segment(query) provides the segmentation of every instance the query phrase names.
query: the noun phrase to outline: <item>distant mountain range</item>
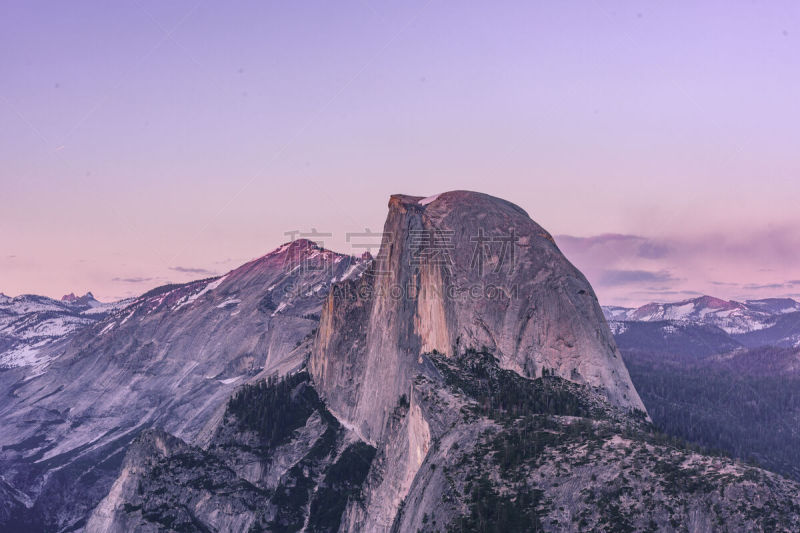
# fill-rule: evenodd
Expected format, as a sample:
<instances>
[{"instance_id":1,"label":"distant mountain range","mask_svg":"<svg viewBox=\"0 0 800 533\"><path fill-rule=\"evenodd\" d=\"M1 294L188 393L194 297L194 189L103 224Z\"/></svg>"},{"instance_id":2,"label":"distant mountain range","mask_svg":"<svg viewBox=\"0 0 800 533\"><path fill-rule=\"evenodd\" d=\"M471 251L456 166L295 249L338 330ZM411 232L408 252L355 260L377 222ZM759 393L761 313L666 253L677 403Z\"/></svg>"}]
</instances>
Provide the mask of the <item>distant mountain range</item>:
<instances>
[{"instance_id":1,"label":"distant mountain range","mask_svg":"<svg viewBox=\"0 0 800 533\"><path fill-rule=\"evenodd\" d=\"M783 347L800 347L800 303L790 298L773 298L741 302L724 300L709 296L702 296L697 298L671 303L650 303L637 308L610 306L603 307L603 312L621 348L630 344L629 337L646 336L652 341L660 343L662 349L685 341L705 346L708 353L721 351L725 348L770 346Z\"/></svg>"},{"instance_id":2,"label":"distant mountain range","mask_svg":"<svg viewBox=\"0 0 800 533\"><path fill-rule=\"evenodd\" d=\"M705 295L696 298L670 303L649 303L637 308L630 308L615 306L604 306L603 310L608 320L656 321L663 320L680 320L717 325L730 333L741 333L761 328L762 321L769 323L769 317L800 311L800 303L790 298L774 298L755 300L747 300L743 302L722 299ZM733 326L740 319L745 325L740 329Z\"/></svg>"},{"instance_id":3,"label":"distant mountain range","mask_svg":"<svg viewBox=\"0 0 800 533\"><path fill-rule=\"evenodd\" d=\"M637 308L614 306L603 306L602 311L621 349L643 342L652 344L655 351L681 352L696 349L702 354L718 353L744 347L774 346L779 347L800 347L800 303L790 298L772 298L740 302L724 300L709 295L670 303L650 303ZM54 354L48 347L86 327L106 319L109 315L136 302L140 298L131 298L109 303L100 302L89 292L82 296L67 294L59 300L43 296L27 294L12 298L0 293L0 368L25 367L40 369L50 361ZM683 343L686 349L676 348Z\"/></svg>"},{"instance_id":4,"label":"distant mountain range","mask_svg":"<svg viewBox=\"0 0 800 533\"><path fill-rule=\"evenodd\" d=\"M90 291L82 296L78 297L71 293L57 300L43 296L27 294L12 298L0 293L0 368L7 368L25 366L40 368L50 360L49 352L46 348L65 337L105 318L110 313L131 303L133 299L119 301L112 303L102 303L96 300Z\"/></svg>"}]
</instances>

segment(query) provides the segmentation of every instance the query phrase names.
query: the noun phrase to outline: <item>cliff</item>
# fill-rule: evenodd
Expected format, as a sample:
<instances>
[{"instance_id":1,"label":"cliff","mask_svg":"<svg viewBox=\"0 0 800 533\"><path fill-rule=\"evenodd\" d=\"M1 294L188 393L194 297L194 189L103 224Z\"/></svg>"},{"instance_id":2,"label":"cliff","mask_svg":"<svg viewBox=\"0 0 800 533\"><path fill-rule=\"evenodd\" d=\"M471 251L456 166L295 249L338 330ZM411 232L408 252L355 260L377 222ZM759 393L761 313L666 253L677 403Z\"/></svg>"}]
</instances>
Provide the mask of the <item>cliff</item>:
<instances>
[{"instance_id":1,"label":"cliff","mask_svg":"<svg viewBox=\"0 0 800 533\"><path fill-rule=\"evenodd\" d=\"M309 365L315 383L332 412L355 427L366 441L374 443L381 439L389 414L400 396L409 393L411 377L418 371L422 354L437 352L451 357L472 349L492 352L501 366L529 378L552 375L600 389L613 404L629 409L644 410L611 335L594 292L584 276L562 255L551 236L515 204L483 194L456 190L429 198L400 195L391 196L381 247L372 268L360 279L333 287L324 306L319 329Z\"/></svg>"}]
</instances>

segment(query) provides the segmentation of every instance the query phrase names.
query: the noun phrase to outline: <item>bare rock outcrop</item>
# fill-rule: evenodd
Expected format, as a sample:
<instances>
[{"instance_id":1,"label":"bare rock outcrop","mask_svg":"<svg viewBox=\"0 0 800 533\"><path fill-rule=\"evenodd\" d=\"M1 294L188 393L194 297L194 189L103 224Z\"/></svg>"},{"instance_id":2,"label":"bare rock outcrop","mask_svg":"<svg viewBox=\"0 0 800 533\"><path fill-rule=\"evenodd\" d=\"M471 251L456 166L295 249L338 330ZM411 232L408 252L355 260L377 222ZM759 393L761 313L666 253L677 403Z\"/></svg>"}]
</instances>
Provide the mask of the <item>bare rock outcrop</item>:
<instances>
[{"instance_id":1,"label":"bare rock outcrop","mask_svg":"<svg viewBox=\"0 0 800 533\"><path fill-rule=\"evenodd\" d=\"M360 279L333 287L323 308L321 322L309 367L317 386L333 413L354 427L367 442L378 442L398 398L410 391L410 381L424 353L440 353L451 356L473 349L492 351L501 366L529 378L552 374L580 384L599 387L613 404L632 410L645 411L613 340L596 297L586 278L563 256L550 235L516 205L481 193L454 191L428 198L392 195L380 251L371 270Z\"/></svg>"}]
</instances>

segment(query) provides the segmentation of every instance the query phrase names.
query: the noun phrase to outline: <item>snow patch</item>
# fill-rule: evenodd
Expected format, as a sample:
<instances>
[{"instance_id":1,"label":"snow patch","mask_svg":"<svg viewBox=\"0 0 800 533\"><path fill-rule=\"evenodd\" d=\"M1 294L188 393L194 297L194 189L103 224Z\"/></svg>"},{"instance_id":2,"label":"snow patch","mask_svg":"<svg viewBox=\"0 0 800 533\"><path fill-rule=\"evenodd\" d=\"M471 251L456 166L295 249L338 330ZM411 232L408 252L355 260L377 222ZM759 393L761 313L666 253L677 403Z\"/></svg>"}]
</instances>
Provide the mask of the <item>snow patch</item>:
<instances>
[{"instance_id":1,"label":"snow patch","mask_svg":"<svg viewBox=\"0 0 800 533\"><path fill-rule=\"evenodd\" d=\"M437 200L441 193L431 196L430 196L418 201L418 204L421 205L425 206Z\"/></svg>"},{"instance_id":2,"label":"snow patch","mask_svg":"<svg viewBox=\"0 0 800 533\"><path fill-rule=\"evenodd\" d=\"M13 349L4 353L0 359L0 367L10 368L22 366L30 366L34 364L38 361L37 354L40 351L30 346L22 346L16 349Z\"/></svg>"},{"instance_id":3,"label":"snow patch","mask_svg":"<svg viewBox=\"0 0 800 533\"><path fill-rule=\"evenodd\" d=\"M626 322L618 321L609 322L609 327L613 335L618 335L622 334L626 332L628 328Z\"/></svg>"},{"instance_id":4,"label":"snow patch","mask_svg":"<svg viewBox=\"0 0 800 533\"><path fill-rule=\"evenodd\" d=\"M333 280L336 281L341 281L349 279L353 274L361 265L358 263L352 263L348 268L342 275L340 278Z\"/></svg>"},{"instance_id":5,"label":"snow patch","mask_svg":"<svg viewBox=\"0 0 800 533\"><path fill-rule=\"evenodd\" d=\"M229 298L218 305L215 307L219 309L234 305L238 305L241 301L240 299L233 298Z\"/></svg>"},{"instance_id":6,"label":"snow patch","mask_svg":"<svg viewBox=\"0 0 800 533\"><path fill-rule=\"evenodd\" d=\"M124 324L135 314L135 310L134 308L120 323L120 325Z\"/></svg>"},{"instance_id":7,"label":"snow patch","mask_svg":"<svg viewBox=\"0 0 800 533\"><path fill-rule=\"evenodd\" d=\"M207 284L203 289L196 293L185 297L180 301L173 307L173 311L177 310L196 301L200 297L208 292L213 290L217 288L226 278L227 274Z\"/></svg>"},{"instance_id":8,"label":"snow patch","mask_svg":"<svg viewBox=\"0 0 800 533\"><path fill-rule=\"evenodd\" d=\"M220 382L226 385L228 385L240 380L246 377L246 375L241 375L234 377L225 379L217 380Z\"/></svg>"},{"instance_id":9,"label":"snow patch","mask_svg":"<svg viewBox=\"0 0 800 533\"><path fill-rule=\"evenodd\" d=\"M284 310L288 305L286 302L281 302L275 310L271 315L273 318L277 314Z\"/></svg>"}]
</instances>

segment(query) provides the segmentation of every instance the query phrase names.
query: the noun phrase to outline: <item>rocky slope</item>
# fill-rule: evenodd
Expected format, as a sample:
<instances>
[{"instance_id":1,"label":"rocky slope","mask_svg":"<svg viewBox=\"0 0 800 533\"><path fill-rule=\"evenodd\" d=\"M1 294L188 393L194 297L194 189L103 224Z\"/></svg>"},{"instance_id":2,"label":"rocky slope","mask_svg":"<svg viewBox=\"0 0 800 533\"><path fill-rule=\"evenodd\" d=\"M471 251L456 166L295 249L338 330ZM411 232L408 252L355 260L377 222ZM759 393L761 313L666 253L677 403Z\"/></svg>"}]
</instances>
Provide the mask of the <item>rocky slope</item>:
<instances>
[{"instance_id":1,"label":"rocky slope","mask_svg":"<svg viewBox=\"0 0 800 533\"><path fill-rule=\"evenodd\" d=\"M307 241L296 241L221 277L156 289L71 338L50 348L47 371L30 379L20 368L0 373L4 398L0 406L0 473L9 488L4 505L20 507L15 520L55 529L81 525L89 512L108 491L129 443L144 429L158 425L190 443L206 441L233 388L262 372L284 374L302 365L301 344L316 327L322 301L332 281L360 273L362 261L321 249Z\"/></svg>"},{"instance_id":2,"label":"rocky slope","mask_svg":"<svg viewBox=\"0 0 800 533\"><path fill-rule=\"evenodd\" d=\"M310 382L302 372L283 381L249 384L234 397L206 446L189 446L166 434L144 435L130 450L113 490L93 514L87 529L121 531L203 530L336 531L490 531L785 530L800 528L800 485L724 458L706 456L658 433L649 422L588 283L562 256L546 233L513 204L475 193L453 192L430 198L392 196L380 254L361 276L335 284L327 297L307 363ZM516 236L513 261L496 241L481 242L481 238ZM296 410L298 399L313 390L312 409ZM343 480L343 471L358 473Z\"/></svg>"},{"instance_id":3,"label":"rocky slope","mask_svg":"<svg viewBox=\"0 0 800 533\"><path fill-rule=\"evenodd\" d=\"M308 382L308 373L301 372L281 381L272 380L243 388L228 404L223 419L206 449L195 447L159 430L151 430L140 435L128 451L121 473L108 495L95 510L86 527L87 532L122 532L155 530L294 531L304 528L311 531L337 530L347 497L358 492L374 455L374 449L360 442L327 411Z\"/></svg>"},{"instance_id":4,"label":"rocky slope","mask_svg":"<svg viewBox=\"0 0 800 533\"><path fill-rule=\"evenodd\" d=\"M479 530L512 531L661 531L685 528L690 531L792 530L800 525L798 485L774 475L721 458L708 457L665 441L643 420L609 403L601 391L548 376L531 381L497 367L491 354L468 353L454 360L435 355L430 359L442 376L416 378L410 413L417 402L423 418L431 421L429 449L392 525L391 531ZM447 418L439 414L444 404L461 407ZM385 530L372 525L364 530Z\"/></svg>"},{"instance_id":5,"label":"rocky slope","mask_svg":"<svg viewBox=\"0 0 800 533\"><path fill-rule=\"evenodd\" d=\"M424 354L406 397L397 400L377 451L336 420L318 399L303 372L282 381L248 385L231 401L210 445L203 449L157 431L142 434L128 452L120 477L88 522L87 531L505 531L793 531L800 527L800 486L768 472L721 457L704 455L656 432L645 419L609 402L603 391L550 375L531 380L499 367L493 354L468 350L460 355Z\"/></svg>"}]
</instances>

